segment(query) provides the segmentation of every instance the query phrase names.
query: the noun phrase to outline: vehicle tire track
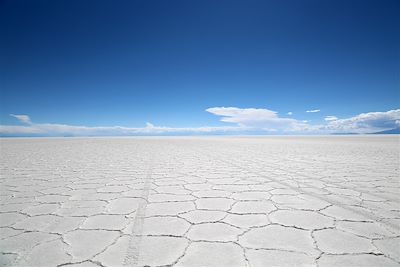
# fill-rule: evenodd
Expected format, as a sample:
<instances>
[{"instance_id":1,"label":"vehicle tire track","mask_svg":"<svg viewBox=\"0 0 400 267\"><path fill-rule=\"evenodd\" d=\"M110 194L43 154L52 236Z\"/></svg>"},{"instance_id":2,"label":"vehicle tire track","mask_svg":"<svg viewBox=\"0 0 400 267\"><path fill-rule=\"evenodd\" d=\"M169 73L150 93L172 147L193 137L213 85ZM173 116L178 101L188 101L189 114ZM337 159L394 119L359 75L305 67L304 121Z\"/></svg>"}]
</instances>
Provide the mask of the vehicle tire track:
<instances>
[{"instance_id":1,"label":"vehicle tire track","mask_svg":"<svg viewBox=\"0 0 400 267\"><path fill-rule=\"evenodd\" d=\"M140 248L142 237L143 224L147 206L148 202L148 198L151 187L152 178L152 174L154 166L154 157L151 155L149 159L147 172L139 206L138 207L134 220L134 224L132 230L131 236L123 264L123 266L138 266L138 262L140 254Z\"/></svg>"}]
</instances>

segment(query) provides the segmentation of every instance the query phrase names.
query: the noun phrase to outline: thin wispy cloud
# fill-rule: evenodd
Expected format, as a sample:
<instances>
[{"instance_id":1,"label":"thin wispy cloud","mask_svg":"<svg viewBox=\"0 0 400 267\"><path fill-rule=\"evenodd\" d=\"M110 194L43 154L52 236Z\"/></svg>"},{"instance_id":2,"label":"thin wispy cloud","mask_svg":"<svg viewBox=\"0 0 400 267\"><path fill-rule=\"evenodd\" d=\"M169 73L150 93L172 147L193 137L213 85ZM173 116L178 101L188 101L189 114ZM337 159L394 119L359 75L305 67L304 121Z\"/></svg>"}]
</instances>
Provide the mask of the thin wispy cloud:
<instances>
[{"instance_id":1,"label":"thin wispy cloud","mask_svg":"<svg viewBox=\"0 0 400 267\"><path fill-rule=\"evenodd\" d=\"M9 115L15 118L22 123L27 124L31 124L31 121L29 116L25 115L19 115L11 114Z\"/></svg>"},{"instance_id":2,"label":"thin wispy cloud","mask_svg":"<svg viewBox=\"0 0 400 267\"><path fill-rule=\"evenodd\" d=\"M333 121L339 119L335 116L327 116L323 119L326 121Z\"/></svg>"},{"instance_id":3,"label":"thin wispy cloud","mask_svg":"<svg viewBox=\"0 0 400 267\"><path fill-rule=\"evenodd\" d=\"M312 110L307 110L306 113L315 113L320 112L320 109L316 109Z\"/></svg>"},{"instance_id":4,"label":"thin wispy cloud","mask_svg":"<svg viewBox=\"0 0 400 267\"><path fill-rule=\"evenodd\" d=\"M293 115L293 112L288 112L287 115L291 115L289 116Z\"/></svg>"},{"instance_id":5,"label":"thin wispy cloud","mask_svg":"<svg viewBox=\"0 0 400 267\"><path fill-rule=\"evenodd\" d=\"M223 133L241 131L246 128L238 126L202 127L174 127L156 126L148 122L147 122L145 127L134 127L112 126L100 126L96 127L90 126L84 126L63 124L45 123L33 123L28 115L17 115L11 114L11 116L17 118L21 123L26 124L22 126L16 125L0 125L0 134L7 135L18 134L26 135L30 134L37 135L64 136L66 135L79 136L110 136L114 135L118 136L131 135L143 135L166 134L189 134L196 133L200 134L213 133Z\"/></svg>"}]
</instances>

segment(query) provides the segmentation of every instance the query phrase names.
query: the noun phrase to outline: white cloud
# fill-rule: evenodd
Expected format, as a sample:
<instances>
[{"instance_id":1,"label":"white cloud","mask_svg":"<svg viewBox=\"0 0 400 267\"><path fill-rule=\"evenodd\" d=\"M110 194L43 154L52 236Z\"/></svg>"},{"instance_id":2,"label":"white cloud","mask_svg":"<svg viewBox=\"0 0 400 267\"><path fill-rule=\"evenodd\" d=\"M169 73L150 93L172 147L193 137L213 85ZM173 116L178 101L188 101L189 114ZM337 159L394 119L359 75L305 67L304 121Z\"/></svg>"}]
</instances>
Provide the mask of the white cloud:
<instances>
[{"instance_id":1,"label":"white cloud","mask_svg":"<svg viewBox=\"0 0 400 267\"><path fill-rule=\"evenodd\" d=\"M305 112L310 113L315 113L320 112L320 109L315 109L313 110L308 110Z\"/></svg>"},{"instance_id":2,"label":"white cloud","mask_svg":"<svg viewBox=\"0 0 400 267\"><path fill-rule=\"evenodd\" d=\"M218 116L222 116L221 121L225 122L229 122L241 124L256 124L262 122L273 120L277 118L277 112L266 109L248 108L243 109L234 107L215 107L206 109L206 111Z\"/></svg>"},{"instance_id":3,"label":"white cloud","mask_svg":"<svg viewBox=\"0 0 400 267\"><path fill-rule=\"evenodd\" d=\"M339 119L335 116L326 116L324 120L327 121L333 121Z\"/></svg>"},{"instance_id":4,"label":"white cloud","mask_svg":"<svg viewBox=\"0 0 400 267\"><path fill-rule=\"evenodd\" d=\"M375 112L363 113L350 118L342 119L338 119L329 121L327 125L319 125L311 128L317 131L321 131L327 133L370 133L382 131L396 128L400 127L400 109L383 112Z\"/></svg>"},{"instance_id":5,"label":"white cloud","mask_svg":"<svg viewBox=\"0 0 400 267\"><path fill-rule=\"evenodd\" d=\"M288 112L287 115L293 115L293 112Z\"/></svg>"},{"instance_id":6,"label":"white cloud","mask_svg":"<svg viewBox=\"0 0 400 267\"><path fill-rule=\"evenodd\" d=\"M10 114L10 116L14 117L20 121L22 123L27 124L31 124L31 121L29 116L27 115L20 115Z\"/></svg>"},{"instance_id":7,"label":"white cloud","mask_svg":"<svg viewBox=\"0 0 400 267\"><path fill-rule=\"evenodd\" d=\"M206 111L223 118L219 119L223 122L235 123L243 127L248 127L259 128L264 130L267 129L275 131L279 130L284 131L294 131L299 130L305 126L303 122L290 118L285 118L279 117L277 112L266 109L258 108L248 108L226 107L216 107L212 108L208 108Z\"/></svg>"},{"instance_id":8,"label":"white cloud","mask_svg":"<svg viewBox=\"0 0 400 267\"><path fill-rule=\"evenodd\" d=\"M146 128L154 128L155 127L152 123L146 122Z\"/></svg>"}]
</instances>

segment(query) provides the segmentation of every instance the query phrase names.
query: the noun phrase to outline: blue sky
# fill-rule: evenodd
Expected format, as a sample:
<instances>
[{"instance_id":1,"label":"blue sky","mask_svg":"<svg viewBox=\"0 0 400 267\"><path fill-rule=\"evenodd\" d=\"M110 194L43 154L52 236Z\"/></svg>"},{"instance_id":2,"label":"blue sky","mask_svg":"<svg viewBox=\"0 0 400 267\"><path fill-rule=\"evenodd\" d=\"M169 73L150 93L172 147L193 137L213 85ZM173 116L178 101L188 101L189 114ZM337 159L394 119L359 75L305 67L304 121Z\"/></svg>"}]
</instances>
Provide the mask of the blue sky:
<instances>
[{"instance_id":1,"label":"blue sky","mask_svg":"<svg viewBox=\"0 0 400 267\"><path fill-rule=\"evenodd\" d=\"M1 80L0 135L99 135L198 133L195 128L206 127L208 132L306 133L365 132L392 128L400 126L400 1L339 1L302 0L263 1L43 1L1 1L0 6L0 64ZM126 127L132 130L115 130L114 126ZM106 131L96 127L109 127Z\"/></svg>"}]
</instances>

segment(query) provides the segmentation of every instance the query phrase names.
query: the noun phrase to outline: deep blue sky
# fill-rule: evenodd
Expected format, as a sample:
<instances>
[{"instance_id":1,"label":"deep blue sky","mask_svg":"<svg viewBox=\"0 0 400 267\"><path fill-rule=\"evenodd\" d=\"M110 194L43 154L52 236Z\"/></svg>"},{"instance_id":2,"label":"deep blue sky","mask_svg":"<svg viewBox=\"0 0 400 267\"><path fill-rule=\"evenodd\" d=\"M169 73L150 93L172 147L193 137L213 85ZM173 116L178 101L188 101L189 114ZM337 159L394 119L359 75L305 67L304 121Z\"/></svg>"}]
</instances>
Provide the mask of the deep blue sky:
<instances>
[{"instance_id":1,"label":"deep blue sky","mask_svg":"<svg viewBox=\"0 0 400 267\"><path fill-rule=\"evenodd\" d=\"M92 126L107 125L141 126L148 121L156 125L181 126L223 125L217 117L204 111L208 107L230 106L242 108L266 108L284 115L291 110L295 119L321 121L325 115L348 117L364 112L392 110L400 107L400 1L309 0L279 1L108 1L39 1L0 1L0 40L1 103L0 114L1 124L18 124L9 114L27 114L37 123L60 123ZM320 113L305 113L309 109L321 109Z\"/></svg>"}]
</instances>

